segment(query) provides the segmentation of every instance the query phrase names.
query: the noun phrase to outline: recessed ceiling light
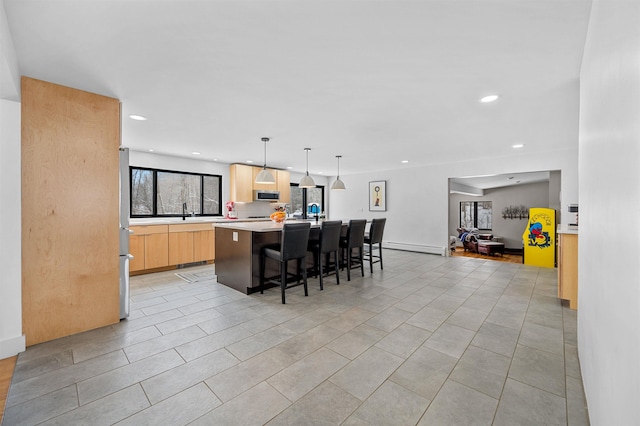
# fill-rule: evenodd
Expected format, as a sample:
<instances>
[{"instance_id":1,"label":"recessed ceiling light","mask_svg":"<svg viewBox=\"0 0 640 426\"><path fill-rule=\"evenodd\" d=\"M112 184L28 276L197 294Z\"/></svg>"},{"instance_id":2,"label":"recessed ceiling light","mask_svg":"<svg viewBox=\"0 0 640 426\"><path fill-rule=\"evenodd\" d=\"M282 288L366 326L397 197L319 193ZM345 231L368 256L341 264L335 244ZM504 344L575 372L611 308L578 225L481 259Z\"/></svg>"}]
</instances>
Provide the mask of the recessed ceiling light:
<instances>
[{"instance_id":1,"label":"recessed ceiling light","mask_svg":"<svg viewBox=\"0 0 640 426\"><path fill-rule=\"evenodd\" d=\"M194 155L201 155L201 153L199 152L195 152L195 151L191 153Z\"/></svg>"},{"instance_id":2,"label":"recessed ceiling light","mask_svg":"<svg viewBox=\"0 0 640 426\"><path fill-rule=\"evenodd\" d=\"M409 162L409 160L403 160L400 162L405 164Z\"/></svg>"},{"instance_id":3,"label":"recessed ceiling light","mask_svg":"<svg viewBox=\"0 0 640 426\"><path fill-rule=\"evenodd\" d=\"M129 115L129 119L130 118L134 120L143 121L147 120L147 118L143 116L139 115L131 114L133 115Z\"/></svg>"},{"instance_id":4,"label":"recessed ceiling light","mask_svg":"<svg viewBox=\"0 0 640 426\"><path fill-rule=\"evenodd\" d=\"M293 167L291 166L287 166L287 169L293 169Z\"/></svg>"},{"instance_id":5,"label":"recessed ceiling light","mask_svg":"<svg viewBox=\"0 0 640 426\"><path fill-rule=\"evenodd\" d=\"M219 159L215 158L212 160L217 162L218 160Z\"/></svg>"},{"instance_id":6,"label":"recessed ceiling light","mask_svg":"<svg viewBox=\"0 0 640 426\"><path fill-rule=\"evenodd\" d=\"M522 144L515 144L511 146L513 147L511 148L519 149L517 148L522 148L526 145Z\"/></svg>"},{"instance_id":7,"label":"recessed ceiling light","mask_svg":"<svg viewBox=\"0 0 640 426\"><path fill-rule=\"evenodd\" d=\"M148 149L149 152L154 152L154 150L152 149Z\"/></svg>"},{"instance_id":8,"label":"recessed ceiling light","mask_svg":"<svg viewBox=\"0 0 640 426\"><path fill-rule=\"evenodd\" d=\"M253 163L253 160L246 160L246 163Z\"/></svg>"},{"instance_id":9,"label":"recessed ceiling light","mask_svg":"<svg viewBox=\"0 0 640 426\"><path fill-rule=\"evenodd\" d=\"M494 95L489 95L485 96L480 99L480 102L484 103L488 103L496 101L499 97L499 95L493 94Z\"/></svg>"}]
</instances>

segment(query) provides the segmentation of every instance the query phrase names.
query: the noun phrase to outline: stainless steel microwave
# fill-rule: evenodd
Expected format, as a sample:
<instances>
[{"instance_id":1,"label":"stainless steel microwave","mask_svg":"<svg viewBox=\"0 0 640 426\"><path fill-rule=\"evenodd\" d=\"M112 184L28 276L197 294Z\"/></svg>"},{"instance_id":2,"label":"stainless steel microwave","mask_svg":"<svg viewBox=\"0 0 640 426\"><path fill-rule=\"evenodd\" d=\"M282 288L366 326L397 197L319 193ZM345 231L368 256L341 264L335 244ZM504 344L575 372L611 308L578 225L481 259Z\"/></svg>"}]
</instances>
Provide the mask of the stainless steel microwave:
<instances>
[{"instance_id":1,"label":"stainless steel microwave","mask_svg":"<svg viewBox=\"0 0 640 426\"><path fill-rule=\"evenodd\" d=\"M274 201L278 201L280 196L280 192L278 191L262 190L254 190L254 201L267 201L269 202Z\"/></svg>"}]
</instances>

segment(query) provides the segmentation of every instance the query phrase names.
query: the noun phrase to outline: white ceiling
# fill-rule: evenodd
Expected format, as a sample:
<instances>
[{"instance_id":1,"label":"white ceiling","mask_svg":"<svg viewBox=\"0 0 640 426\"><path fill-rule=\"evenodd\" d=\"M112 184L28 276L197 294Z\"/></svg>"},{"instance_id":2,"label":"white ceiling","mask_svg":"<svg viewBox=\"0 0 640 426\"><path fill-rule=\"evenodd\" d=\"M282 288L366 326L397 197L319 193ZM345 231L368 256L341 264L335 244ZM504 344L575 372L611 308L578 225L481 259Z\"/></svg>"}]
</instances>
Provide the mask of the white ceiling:
<instances>
[{"instance_id":1,"label":"white ceiling","mask_svg":"<svg viewBox=\"0 0 640 426\"><path fill-rule=\"evenodd\" d=\"M495 159L513 155L513 143L524 143L523 156L577 147L578 127L578 81L591 0L509 0L379 1L357 0L324 1L68 0L3 0L21 74L121 99L123 103L123 144L131 149L225 162L264 161L261 137L269 135L268 166L305 170L305 147L310 147L309 172L336 175L336 155L341 154L340 174L453 162L462 159ZM479 97L496 92L502 97L493 104L480 104ZM125 118L131 113L149 117L141 122Z\"/></svg>"}]
</instances>

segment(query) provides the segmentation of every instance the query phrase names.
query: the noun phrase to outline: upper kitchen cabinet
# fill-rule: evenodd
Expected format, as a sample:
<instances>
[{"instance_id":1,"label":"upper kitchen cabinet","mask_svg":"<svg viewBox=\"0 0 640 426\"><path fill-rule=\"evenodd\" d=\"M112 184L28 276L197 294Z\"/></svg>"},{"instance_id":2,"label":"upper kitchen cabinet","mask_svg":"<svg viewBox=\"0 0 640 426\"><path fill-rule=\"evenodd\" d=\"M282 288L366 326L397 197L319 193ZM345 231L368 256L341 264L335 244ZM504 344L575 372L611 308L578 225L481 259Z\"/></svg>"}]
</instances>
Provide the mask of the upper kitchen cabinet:
<instances>
[{"instance_id":1,"label":"upper kitchen cabinet","mask_svg":"<svg viewBox=\"0 0 640 426\"><path fill-rule=\"evenodd\" d=\"M271 184L256 184L255 179L262 169L262 167L249 166L241 164L232 164L230 167L230 197L232 201L239 202L250 202L254 201L253 194L253 190L264 190L279 191L280 195L279 202L286 203L290 203L290 172L281 170L268 169L275 177L277 183Z\"/></svg>"}]
</instances>

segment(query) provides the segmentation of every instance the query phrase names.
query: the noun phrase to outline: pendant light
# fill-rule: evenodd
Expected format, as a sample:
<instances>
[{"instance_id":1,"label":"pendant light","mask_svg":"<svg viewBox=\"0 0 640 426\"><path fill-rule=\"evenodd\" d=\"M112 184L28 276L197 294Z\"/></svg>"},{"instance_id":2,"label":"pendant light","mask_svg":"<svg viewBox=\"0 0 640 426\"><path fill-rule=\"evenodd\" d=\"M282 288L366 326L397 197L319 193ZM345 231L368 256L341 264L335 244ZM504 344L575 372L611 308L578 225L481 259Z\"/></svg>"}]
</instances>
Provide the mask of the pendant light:
<instances>
[{"instance_id":1,"label":"pendant light","mask_svg":"<svg viewBox=\"0 0 640 426\"><path fill-rule=\"evenodd\" d=\"M308 165L308 159L310 148L304 148L306 152L306 161L307 163L306 174L301 180L299 184L300 189L301 188L312 188L316 187L316 185L312 178L309 176Z\"/></svg>"},{"instance_id":2,"label":"pendant light","mask_svg":"<svg viewBox=\"0 0 640 426\"><path fill-rule=\"evenodd\" d=\"M339 169L339 165L340 159L342 156L340 155L335 156L338 160L338 173L336 181L332 184L331 189L334 190L345 190L346 188L344 183L340 178Z\"/></svg>"},{"instance_id":3,"label":"pendant light","mask_svg":"<svg viewBox=\"0 0 640 426\"><path fill-rule=\"evenodd\" d=\"M266 155L267 149L266 147L267 143L270 139L268 137L264 137L261 139L264 143L264 163L263 170L256 176L255 183L268 184L272 184L276 182L274 177L271 172L266 169Z\"/></svg>"}]
</instances>

